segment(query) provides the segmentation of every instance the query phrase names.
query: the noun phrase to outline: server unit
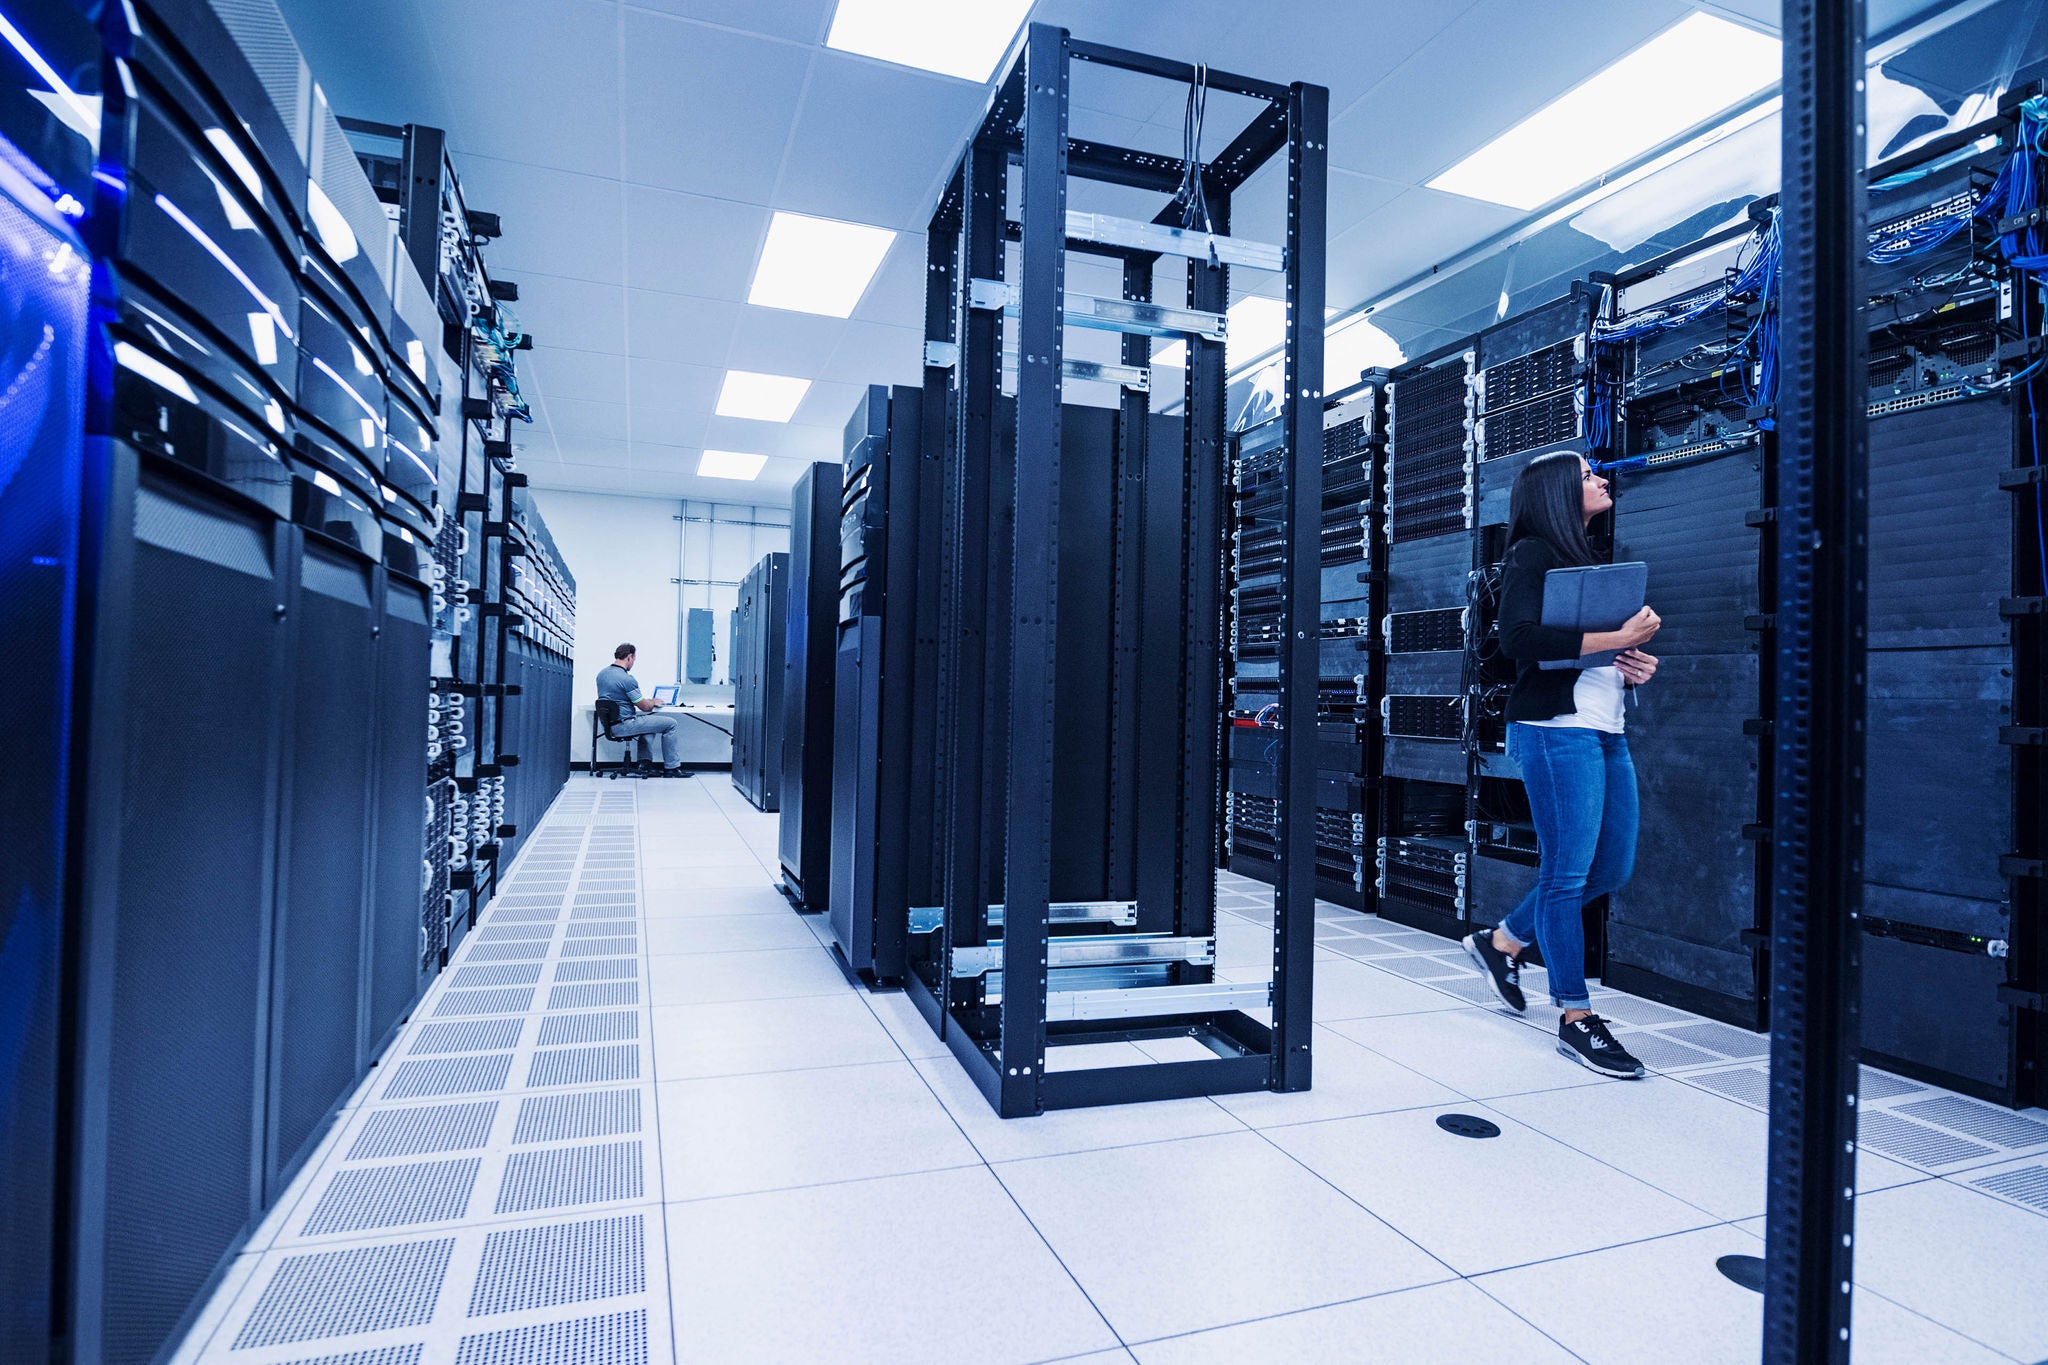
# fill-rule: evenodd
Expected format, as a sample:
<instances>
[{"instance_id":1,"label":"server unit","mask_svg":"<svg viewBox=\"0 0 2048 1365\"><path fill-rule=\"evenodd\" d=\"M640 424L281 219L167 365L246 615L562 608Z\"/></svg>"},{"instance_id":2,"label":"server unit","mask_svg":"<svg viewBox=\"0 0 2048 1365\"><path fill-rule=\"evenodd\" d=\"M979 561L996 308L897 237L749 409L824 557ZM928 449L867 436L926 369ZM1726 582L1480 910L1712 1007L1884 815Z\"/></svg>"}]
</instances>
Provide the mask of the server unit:
<instances>
[{"instance_id":1,"label":"server unit","mask_svg":"<svg viewBox=\"0 0 2048 1365\"><path fill-rule=\"evenodd\" d=\"M735 694L732 784L759 809L773 813L780 808L784 670L789 584L789 554L777 552L761 558L742 582L733 616L733 658L730 670Z\"/></svg>"},{"instance_id":2,"label":"server unit","mask_svg":"<svg viewBox=\"0 0 2048 1365\"><path fill-rule=\"evenodd\" d=\"M836 524L834 626L834 735L830 910L834 944L851 969L876 980L902 977L909 907L933 903L933 726L929 699L936 685L937 462L923 445L924 395L917 388L870 386L848 422Z\"/></svg>"},{"instance_id":3,"label":"server unit","mask_svg":"<svg viewBox=\"0 0 2048 1365\"><path fill-rule=\"evenodd\" d=\"M783 714L779 764L782 799L778 849L783 891L799 910L826 911L831 901L835 742L835 646L840 560L840 467L817 462L798 477L793 490L782 692Z\"/></svg>"}]
</instances>

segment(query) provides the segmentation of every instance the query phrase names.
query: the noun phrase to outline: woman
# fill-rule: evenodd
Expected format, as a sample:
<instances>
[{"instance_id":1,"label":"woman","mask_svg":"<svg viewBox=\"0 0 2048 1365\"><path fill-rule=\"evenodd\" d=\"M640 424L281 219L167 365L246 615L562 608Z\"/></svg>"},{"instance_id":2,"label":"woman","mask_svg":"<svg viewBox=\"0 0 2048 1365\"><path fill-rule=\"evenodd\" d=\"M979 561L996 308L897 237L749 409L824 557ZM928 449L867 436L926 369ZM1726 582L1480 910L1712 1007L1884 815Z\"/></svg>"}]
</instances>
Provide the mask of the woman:
<instances>
[{"instance_id":1,"label":"woman","mask_svg":"<svg viewBox=\"0 0 2048 1365\"><path fill-rule=\"evenodd\" d=\"M1640 648L1658 632L1661 618L1646 606L1617 631L1582 633L1541 624L1545 576L1550 569L1595 563L1585 527L1614 504L1609 486L1580 455L1561 453L1536 459L1523 470L1513 487L1499 620L1501 650L1516 662L1516 677L1507 706L1507 751L1521 769L1541 852L1536 886L1499 927L1466 938L1467 952L1485 969L1502 1001L1519 1013L1527 1008L1519 983L1518 956L1532 940L1540 946L1554 1005L1561 1009L1558 1051L1603 1075L1637 1079L1644 1071L1591 1010L1584 975L1583 905L1625 884L1632 870L1638 823L1637 783L1624 734L1623 701L1627 688L1649 681L1658 661ZM1539 662L1619 650L1613 665L1578 670L1543 670Z\"/></svg>"}]
</instances>

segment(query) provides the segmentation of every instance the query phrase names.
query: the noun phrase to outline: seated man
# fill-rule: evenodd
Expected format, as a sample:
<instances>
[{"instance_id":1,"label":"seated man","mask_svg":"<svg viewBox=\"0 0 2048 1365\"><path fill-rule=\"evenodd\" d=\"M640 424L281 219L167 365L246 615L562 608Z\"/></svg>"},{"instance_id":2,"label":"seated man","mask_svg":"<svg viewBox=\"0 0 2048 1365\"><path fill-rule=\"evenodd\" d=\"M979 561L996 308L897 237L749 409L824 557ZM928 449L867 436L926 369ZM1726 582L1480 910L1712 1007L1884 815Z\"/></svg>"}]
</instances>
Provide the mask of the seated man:
<instances>
[{"instance_id":1,"label":"seated man","mask_svg":"<svg viewBox=\"0 0 2048 1365\"><path fill-rule=\"evenodd\" d=\"M674 716L655 715L661 704L645 696L630 670L636 658L636 647L628 642L615 648L613 664L596 675L598 699L618 702L623 719L611 730L615 736L647 736L642 746L644 759L651 761L651 740L656 734L661 737L664 777L684 776L680 769L679 742L676 733L678 722Z\"/></svg>"}]
</instances>

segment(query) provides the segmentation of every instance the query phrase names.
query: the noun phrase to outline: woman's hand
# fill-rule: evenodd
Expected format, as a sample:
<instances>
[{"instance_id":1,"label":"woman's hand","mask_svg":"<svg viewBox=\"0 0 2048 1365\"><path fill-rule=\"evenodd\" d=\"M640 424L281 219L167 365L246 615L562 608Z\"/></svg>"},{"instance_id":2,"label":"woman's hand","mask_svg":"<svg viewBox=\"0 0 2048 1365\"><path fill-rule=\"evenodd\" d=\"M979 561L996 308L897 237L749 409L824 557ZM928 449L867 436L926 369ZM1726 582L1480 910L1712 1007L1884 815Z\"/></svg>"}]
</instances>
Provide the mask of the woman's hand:
<instances>
[{"instance_id":1,"label":"woman's hand","mask_svg":"<svg viewBox=\"0 0 2048 1365\"><path fill-rule=\"evenodd\" d=\"M1582 638L1581 655L1620 650L1633 650L1653 638L1661 628L1661 618L1646 605L1618 629L1608 632L1587 633Z\"/></svg>"},{"instance_id":2,"label":"woman's hand","mask_svg":"<svg viewBox=\"0 0 2048 1365\"><path fill-rule=\"evenodd\" d=\"M1623 648L1632 650L1653 638L1661 628L1661 617L1646 605L1618 630L1615 634Z\"/></svg>"},{"instance_id":3,"label":"woman's hand","mask_svg":"<svg viewBox=\"0 0 2048 1365\"><path fill-rule=\"evenodd\" d=\"M1659 661L1656 657L1638 649L1629 649L1617 654L1614 664L1628 683L1640 685L1649 681L1656 673Z\"/></svg>"}]
</instances>

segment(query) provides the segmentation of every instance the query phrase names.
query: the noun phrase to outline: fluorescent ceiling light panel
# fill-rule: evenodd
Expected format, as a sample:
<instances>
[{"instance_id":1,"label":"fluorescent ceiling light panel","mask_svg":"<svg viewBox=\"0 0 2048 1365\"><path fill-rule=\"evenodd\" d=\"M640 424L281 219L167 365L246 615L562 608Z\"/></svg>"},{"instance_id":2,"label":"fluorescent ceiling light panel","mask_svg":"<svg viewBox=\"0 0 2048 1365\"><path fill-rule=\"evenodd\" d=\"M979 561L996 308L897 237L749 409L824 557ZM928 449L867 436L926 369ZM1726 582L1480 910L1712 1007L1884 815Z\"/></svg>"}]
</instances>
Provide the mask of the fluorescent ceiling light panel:
<instances>
[{"instance_id":1,"label":"fluorescent ceiling light panel","mask_svg":"<svg viewBox=\"0 0 2048 1365\"><path fill-rule=\"evenodd\" d=\"M1031 7L1031 0L839 0L827 41L828 47L979 83L989 81Z\"/></svg>"},{"instance_id":2,"label":"fluorescent ceiling light panel","mask_svg":"<svg viewBox=\"0 0 2048 1365\"><path fill-rule=\"evenodd\" d=\"M765 466L767 457L763 455L706 449L701 455L697 473L702 477L747 481L755 480Z\"/></svg>"},{"instance_id":3,"label":"fluorescent ceiling light panel","mask_svg":"<svg viewBox=\"0 0 2048 1365\"><path fill-rule=\"evenodd\" d=\"M1431 188L1524 210L1536 209L1779 81L1782 50L1778 39L1704 12L1691 15L1596 74L1428 182Z\"/></svg>"},{"instance_id":4,"label":"fluorescent ceiling light panel","mask_svg":"<svg viewBox=\"0 0 2048 1365\"><path fill-rule=\"evenodd\" d=\"M840 318L851 316L896 236L893 230L778 211L774 214L748 296L749 304Z\"/></svg>"},{"instance_id":5,"label":"fluorescent ceiling light panel","mask_svg":"<svg viewBox=\"0 0 2048 1365\"><path fill-rule=\"evenodd\" d=\"M727 372L715 409L717 415L780 423L789 422L812 384L806 379L733 370Z\"/></svg>"}]
</instances>

